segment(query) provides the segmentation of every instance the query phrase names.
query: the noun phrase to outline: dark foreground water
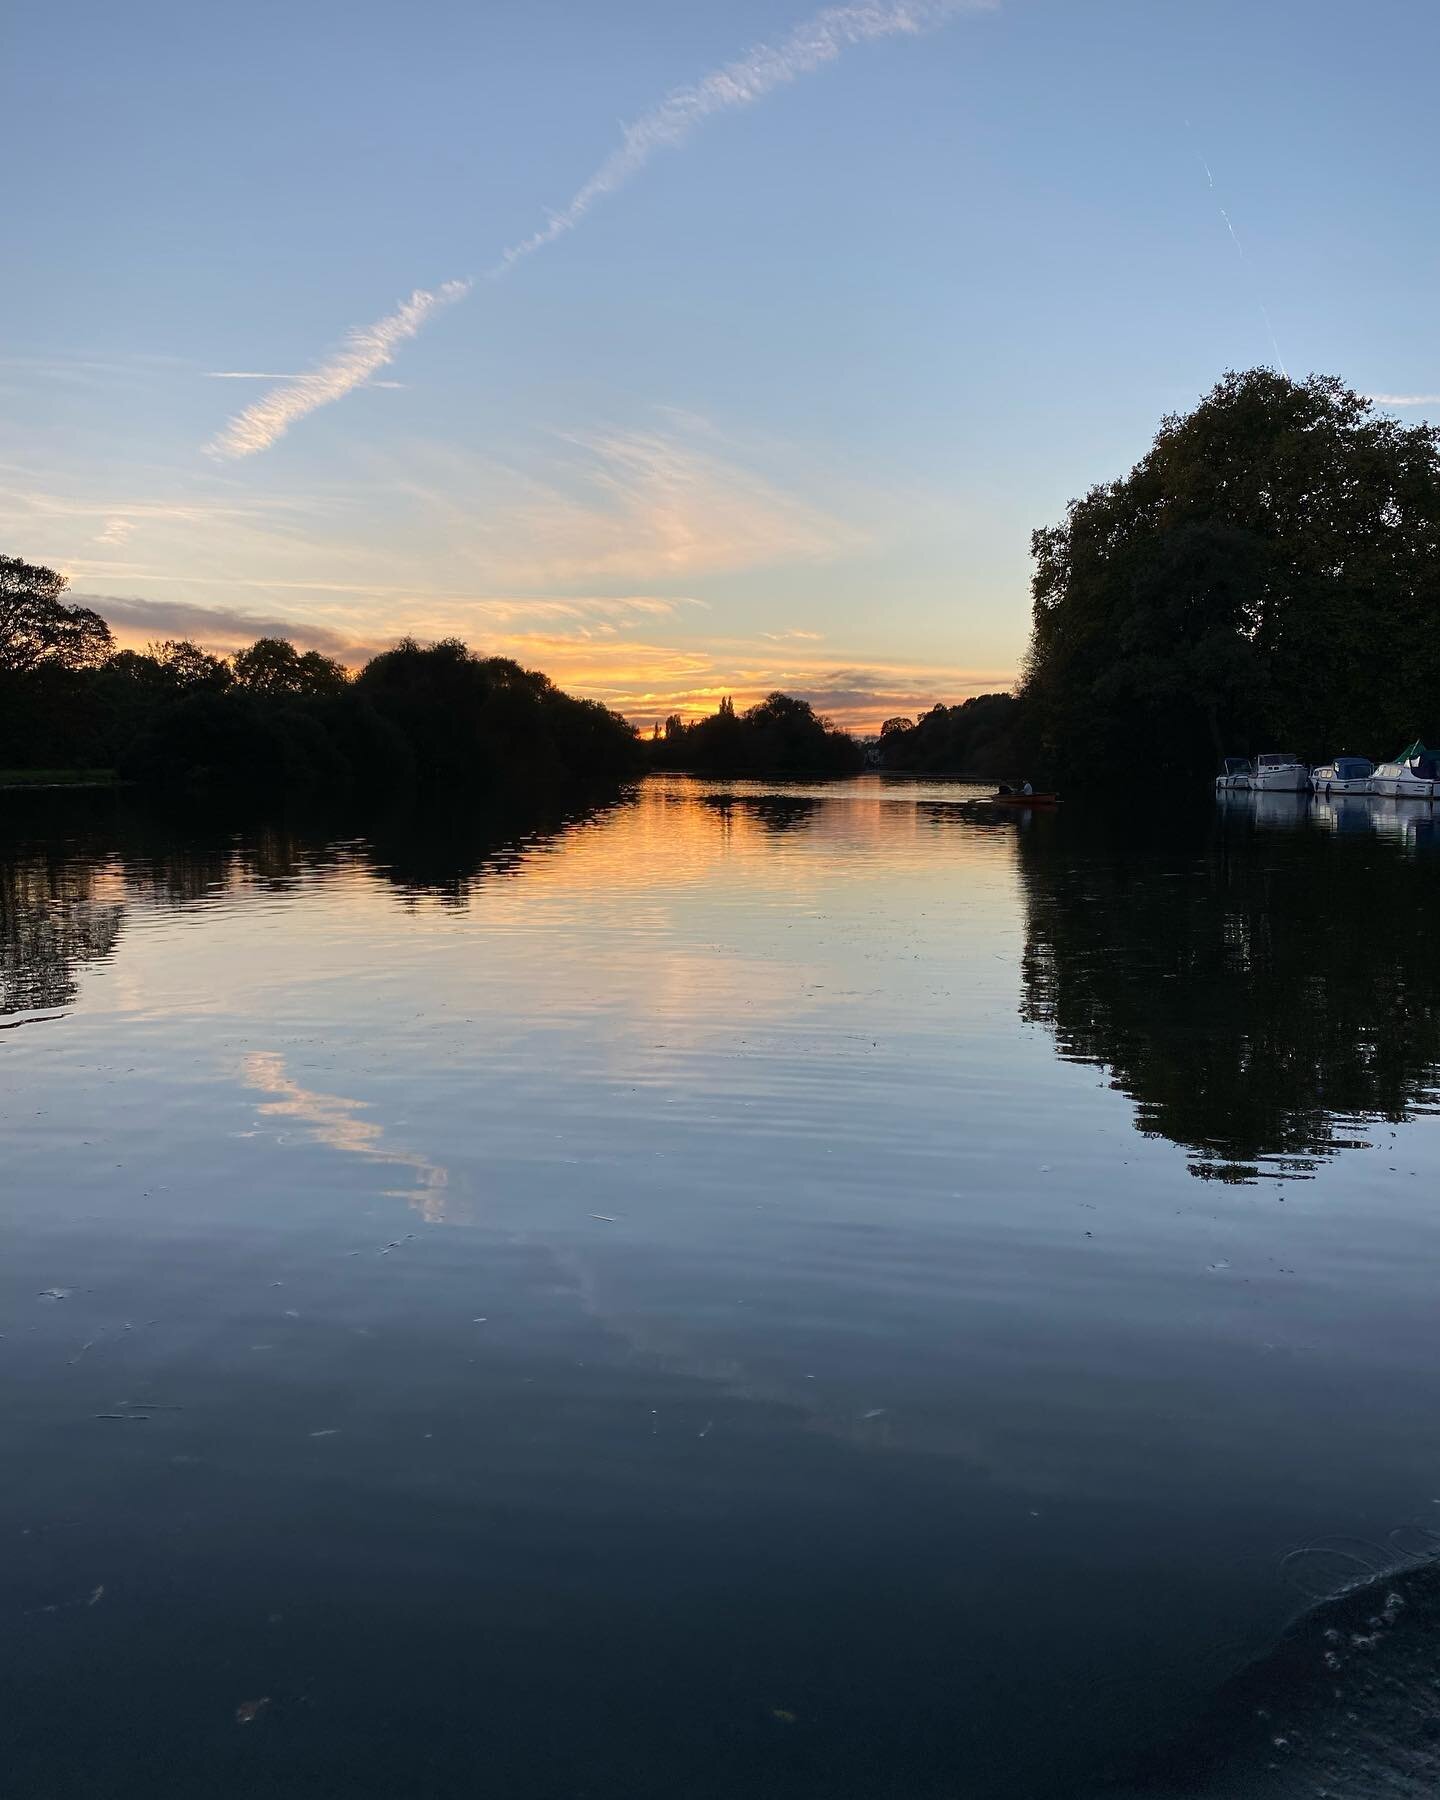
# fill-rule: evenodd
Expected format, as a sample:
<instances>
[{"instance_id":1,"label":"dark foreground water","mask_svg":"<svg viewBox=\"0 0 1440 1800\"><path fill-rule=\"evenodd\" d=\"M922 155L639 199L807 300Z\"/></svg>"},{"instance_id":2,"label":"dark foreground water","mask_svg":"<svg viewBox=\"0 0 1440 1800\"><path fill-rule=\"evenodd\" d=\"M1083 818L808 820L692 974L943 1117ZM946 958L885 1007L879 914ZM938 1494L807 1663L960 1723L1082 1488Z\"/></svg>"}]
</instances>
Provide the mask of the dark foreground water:
<instances>
[{"instance_id":1,"label":"dark foreground water","mask_svg":"<svg viewBox=\"0 0 1440 1800\"><path fill-rule=\"evenodd\" d=\"M500 825L187 833L101 796L0 796L0 1610L0 1791L43 1800L325 1795L559 1800L1051 1800L1092 1795L1423 1795L1440 1776L1440 1304L1440 1074L1440 865L1426 814L1269 802L1180 818L985 817L958 787L864 781L814 788L657 781L609 808L515 833Z\"/></svg>"}]
</instances>

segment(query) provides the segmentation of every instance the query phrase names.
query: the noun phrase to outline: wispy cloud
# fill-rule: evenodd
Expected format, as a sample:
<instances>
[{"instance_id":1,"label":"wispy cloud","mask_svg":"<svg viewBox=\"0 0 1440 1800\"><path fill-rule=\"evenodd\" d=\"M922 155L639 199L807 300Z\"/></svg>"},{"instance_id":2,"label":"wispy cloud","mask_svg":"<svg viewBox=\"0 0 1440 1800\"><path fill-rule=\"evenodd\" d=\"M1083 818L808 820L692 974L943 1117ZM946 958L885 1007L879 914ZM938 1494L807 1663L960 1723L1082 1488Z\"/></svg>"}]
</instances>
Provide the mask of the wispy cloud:
<instances>
[{"instance_id":1,"label":"wispy cloud","mask_svg":"<svg viewBox=\"0 0 1440 1800\"><path fill-rule=\"evenodd\" d=\"M962 12L992 10L999 0L863 0L859 3L826 8L799 25L777 45L761 45L691 85L673 90L661 103L622 130L622 143L545 226L507 249L489 274L503 274L521 260L574 229L599 200L623 188L660 150L680 148L709 118L754 104L770 93L834 61L850 46L898 35L920 35Z\"/></svg>"},{"instance_id":2,"label":"wispy cloud","mask_svg":"<svg viewBox=\"0 0 1440 1800\"><path fill-rule=\"evenodd\" d=\"M1405 394L1375 393L1367 396L1373 403L1381 406L1395 408L1407 408L1434 405L1440 405L1440 393L1424 394Z\"/></svg>"},{"instance_id":3,"label":"wispy cloud","mask_svg":"<svg viewBox=\"0 0 1440 1800\"><path fill-rule=\"evenodd\" d=\"M354 635L324 626L236 609L136 597L77 592L73 597L105 618L121 643L138 644L165 638L188 638L213 651L229 652L269 635L286 637L303 649L314 649L352 665L364 661L385 645L359 643Z\"/></svg>"},{"instance_id":4,"label":"wispy cloud","mask_svg":"<svg viewBox=\"0 0 1440 1800\"><path fill-rule=\"evenodd\" d=\"M441 596L431 602L432 610L422 628L398 606L389 619L358 621L349 628L245 608L76 591L74 599L102 614L123 644L142 644L157 638L186 637L213 651L229 652L267 636L285 637L303 649L316 649L355 668L412 630L427 641L451 634L471 638L479 651L494 649L501 638L508 653L516 645L573 647L677 617L683 610L701 607L701 601L648 595L547 597Z\"/></svg>"},{"instance_id":5,"label":"wispy cloud","mask_svg":"<svg viewBox=\"0 0 1440 1800\"><path fill-rule=\"evenodd\" d=\"M215 380L234 380L297 381L303 379L302 375L292 372L234 370L213 370L205 372L205 378ZM373 378L361 384L373 388L399 390L409 385L395 380Z\"/></svg>"},{"instance_id":6,"label":"wispy cloud","mask_svg":"<svg viewBox=\"0 0 1440 1800\"><path fill-rule=\"evenodd\" d=\"M486 276L501 278L523 260L576 228L597 202L628 184L660 150L680 148L710 118L755 104L770 93L838 59L847 48L888 37L921 35L958 15L995 10L1000 0L856 0L851 4L828 7L811 16L775 45L761 45L691 85L678 88L635 122L622 128L622 142L545 226L507 248ZM470 293L476 278L450 280L434 291L419 289L396 311L371 326L355 330L339 353L307 374L293 378L233 418L205 448L214 455L234 459L266 450L300 419L350 392L391 361L398 344L414 336L435 310Z\"/></svg>"},{"instance_id":7,"label":"wispy cloud","mask_svg":"<svg viewBox=\"0 0 1440 1800\"><path fill-rule=\"evenodd\" d=\"M134 520L121 516L115 516L107 519L103 530L94 540L97 544L115 546L123 544L132 534L135 528Z\"/></svg>"},{"instance_id":8,"label":"wispy cloud","mask_svg":"<svg viewBox=\"0 0 1440 1800\"><path fill-rule=\"evenodd\" d=\"M387 494L410 503L417 538L444 546L443 555L456 569L467 565L508 590L549 590L622 584L631 591L691 583L703 575L826 561L869 548L872 498L829 468L800 467L796 449L726 439L700 421L668 417L660 426L546 433L539 456L504 463L436 442L376 448L371 460ZM765 466L783 461L791 481L779 482ZM834 504L824 507L808 495L823 488Z\"/></svg>"},{"instance_id":9,"label":"wispy cloud","mask_svg":"<svg viewBox=\"0 0 1440 1800\"><path fill-rule=\"evenodd\" d=\"M372 325L353 331L339 352L313 370L284 383L235 416L205 448L212 454L229 459L249 455L270 447L299 419L368 382L377 370L390 363L399 345L413 337L436 311L466 295L473 284L465 279L443 283L437 290L417 289L397 310Z\"/></svg>"}]
</instances>

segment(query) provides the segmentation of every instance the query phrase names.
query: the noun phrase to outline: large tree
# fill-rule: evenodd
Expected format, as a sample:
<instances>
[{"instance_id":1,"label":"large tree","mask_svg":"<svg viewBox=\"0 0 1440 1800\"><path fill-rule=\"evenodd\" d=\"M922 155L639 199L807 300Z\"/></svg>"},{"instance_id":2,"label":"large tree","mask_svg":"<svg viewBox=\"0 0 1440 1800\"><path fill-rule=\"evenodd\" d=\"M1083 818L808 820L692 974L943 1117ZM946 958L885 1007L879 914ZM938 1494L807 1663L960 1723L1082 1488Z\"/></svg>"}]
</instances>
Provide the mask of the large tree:
<instances>
[{"instance_id":1,"label":"large tree","mask_svg":"<svg viewBox=\"0 0 1440 1800\"><path fill-rule=\"evenodd\" d=\"M62 597L69 583L65 576L43 566L29 564L16 557L0 556L0 674L24 675L45 666L73 670L98 666L110 653L114 645L109 628L98 614L82 607L65 604Z\"/></svg>"},{"instance_id":2,"label":"large tree","mask_svg":"<svg viewBox=\"0 0 1440 1800\"><path fill-rule=\"evenodd\" d=\"M315 651L299 652L288 640L266 636L234 654L232 661L235 682L250 692L270 696L315 696L342 692L348 678L343 665Z\"/></svg>"},{"instance_id":3,"label":"large tree","mask_svg":"<svg viewBox=\"0 0 1440 1800\"><path fill-rule=\"evenodd\" d=\"M1150 451L1126 478L1096 487L1070 507L1063 523L1034 532L1034 628L1025 688L1028 718L1050 762L1069 776L1168 773L1192 777L1222 752L1288 748L1315 761L1344 749L1383 754L1440 724L1440 431L1377 416L1368 400L1327 376L1295 382L1266 368L1228 374L1190 415L1166 417Z\"/></svg>"}]
</instances>

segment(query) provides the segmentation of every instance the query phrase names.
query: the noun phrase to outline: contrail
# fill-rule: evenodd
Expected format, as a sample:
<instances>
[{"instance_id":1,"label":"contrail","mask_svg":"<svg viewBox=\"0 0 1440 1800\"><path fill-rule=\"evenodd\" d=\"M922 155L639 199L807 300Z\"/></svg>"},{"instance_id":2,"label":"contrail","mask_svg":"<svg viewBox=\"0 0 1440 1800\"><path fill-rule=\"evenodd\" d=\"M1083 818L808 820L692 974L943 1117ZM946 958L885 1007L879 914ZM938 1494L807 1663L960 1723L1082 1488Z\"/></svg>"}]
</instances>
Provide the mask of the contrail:
<instances>
[{"instance_id":1,"label":"contrail","mask_svg":"<svg viewBox=\"0 0 1440 1800\"><path fill-rule=\"evenodd\" d=\"M434 311L463 297L473 284L468 281L450 281L433 291L418 289L394 312L371 326L355 330L335 357L312 370L274 389L233 417L205 449L219 457L236 458L264 450L284 434L294 422L318 408L343 397L391 361L399 344L415 336Z\"/></svg>"},{"instance_id":2,"label":"contrail","mask_svg":"<svg viewBox=\"0 0 1440 1800\"><path fill-rule=\"evenodd\" d=\"M623 128L622 142L545 226L506 249L485 277L499 280L523 260L575 228L599 200L622 189L660 150L680 148L709 118L752 105L777 89L836 60L848 47L896 35L918 35L937 28L959 14L994 10L1000 0L856 0L851 4L825 8L795 28L776 45L762 45L689 86L678 88L634 123ZM356 330L333 358L276 388L231 419L205 449L220 458L237 458L264 451L305 415L346 395L391 361L401 342L414 336L434 311L471 293L476 278L449 281L434 291L418 289L393 313L373 325Z\"/></svg>"},{"instance_id":3,"label":"contrail","mask_svg":"<svg viewBox=\"0 0 1440 1800\"><path fill-rule=\"evenodd\" d=\"M801 24L776 46L762 45L690 86L676 89L638 121L623 128L623 142L546 226L507 249L488 274L493 278L507 273L516 263L574 229L598 200L616 192L645 167L658 150L681 147L705 121L718 114L752 105L776 89L837 59L848 46L896 35L920 35L962 12L993 10L999 0L862 0L857 4L826 8Z\"/></svg>"},{"instance_id":4,"label":"contrail","mask_svg":"<svg viewBox=\"0 0 1440 1800\"><path fill-rule=\"evenodd\" d=\"M1283 375L1288 379L1288 372L1268 310L1257 289L1255 296L1277 362ZM1239 257L1251 267L1236 229L1228 211L1217 199L1217 208ZM1197 150L1201 166L1206 176L1209 189L1213 193L1216 188L1215 179L1211 168L1203 153ZM1184 122L1188 131L1192 129L1187 118Z\"/></svg>"},{"instance_id":5,"label":"contrail","mask_svg":"<svg viewBox=\"0 0 1440 1800\"><path fill-rule=\"evenodd\" d=\"M1288 380L1288 368L1285 363L1267 306L1263 301L1258 301L1259 307L1265 322L1270 341L1282 374Z\"/></svg>"}]
</instances>

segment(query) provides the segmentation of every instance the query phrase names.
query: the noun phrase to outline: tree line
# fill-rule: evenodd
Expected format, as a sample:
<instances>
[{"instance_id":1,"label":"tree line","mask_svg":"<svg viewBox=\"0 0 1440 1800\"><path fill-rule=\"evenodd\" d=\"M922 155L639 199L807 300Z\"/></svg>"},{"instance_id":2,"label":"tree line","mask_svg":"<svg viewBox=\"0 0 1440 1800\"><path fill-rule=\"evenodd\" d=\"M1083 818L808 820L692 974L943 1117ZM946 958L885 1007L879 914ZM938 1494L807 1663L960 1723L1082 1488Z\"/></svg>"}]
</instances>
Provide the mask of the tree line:
<instances>
[{"instance_id":1,"label":"tree line","mask_svg":"<svg viewBox=\"0 0 1440 1800\"><path fill-rule=\"evenodd\" d=\"M679 768L718 774L850 774L870 762L900 772L1031 778L1070 790L1199 783L1225 755L1287 749L1314 764L1345 751L1383 757L1418 737L1440 738L1440 429L1400 425L1332 376L1299 381L1265 368L1227 374L1190 414L1166 416L1147 455L1126 475L1073 500L1063 520L1033 533L1032 634L1018 689L887 721L868 750L798 697L776 692L741 712L727 698L708 719L668 718L643 745L625 720L596 702L575 699L509 659L477 657L456 639L425 648L407 639L351 677L336 661L269 637L225 659L184 641L119 651L98 614L63 602L64 577L14 558L0 558L0 768L109 767L152 785L294 789L417 782L487 784Z\"/></svg>"},{"instance_id":2,"label":"tree line","mask_svg":"<svg viewBox=\"0 0 1440 1800\"><path fill-rule=\"evenodd\" d=\"M673 714L656 730L647 747L651 767L716 774L852 774L864 767L865 758L861 743L817 712L808 700L780 692L774 692L739 713L730 697L722 698L714 715L688 722Z\"/></svg>"},{"instance_id":3,"label":"tree line","mask_svg":"<svg viewBox=\"0 0 1440 1800\"><path fill-rule=\"evenodd\" d=\"M595 701L575 698L508 658L478 656L457 639L426 646L405 638L352 675L340 662L268 636L226 658L185 639L152 643L143 651L119 649L100 614L67 601L64 576L14 557L0 557L0 770L109 770L149 788L199 795L240 792L300 795L365 791L488 789L621 779L651 768L717 773L845 774L864 766L863 748L802 699L777 692L739 713L727 697L711 717L687 723L673 716L644 743L628 720Z\"/></svg>"},{"instance_id":4,"label":"tree line","mask_svg":"<svg viewBox=\"0 0 1440 1800\"><path fill-rule=\"evenodd\" d=\"M479 790L622 778L641 768L641 751L632 726L600 703L568 696L543 675L504 658L478 656L456 639L425 646L406 638L352 675L337 661L270 636L224 658L182 639L151 644L145 652L116 648L109 628L97 612L64 602L65 577L16 558L0 558L0 769L110 769L148 788L192 795L393 793L408 788Z\"/></svg>"}]
</instances>

